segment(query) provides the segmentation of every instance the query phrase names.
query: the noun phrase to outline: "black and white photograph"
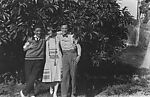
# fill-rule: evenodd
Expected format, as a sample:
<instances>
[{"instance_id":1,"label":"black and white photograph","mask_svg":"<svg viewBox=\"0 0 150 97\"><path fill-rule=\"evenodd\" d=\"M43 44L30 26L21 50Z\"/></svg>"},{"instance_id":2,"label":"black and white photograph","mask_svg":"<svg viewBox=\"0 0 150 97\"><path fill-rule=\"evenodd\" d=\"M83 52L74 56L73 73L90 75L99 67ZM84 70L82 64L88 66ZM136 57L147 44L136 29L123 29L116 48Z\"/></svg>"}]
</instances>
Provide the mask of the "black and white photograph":
<instances>
[{"instance_id":1,"label":"black and white photograph","mask_svg":"<svg viewBox=\"0 0 150 97\"><path fill-rule=\"evenodd\" d=\"M0 97L150 97L150 0L0 0Z\"/></svg>"}]
</instances>

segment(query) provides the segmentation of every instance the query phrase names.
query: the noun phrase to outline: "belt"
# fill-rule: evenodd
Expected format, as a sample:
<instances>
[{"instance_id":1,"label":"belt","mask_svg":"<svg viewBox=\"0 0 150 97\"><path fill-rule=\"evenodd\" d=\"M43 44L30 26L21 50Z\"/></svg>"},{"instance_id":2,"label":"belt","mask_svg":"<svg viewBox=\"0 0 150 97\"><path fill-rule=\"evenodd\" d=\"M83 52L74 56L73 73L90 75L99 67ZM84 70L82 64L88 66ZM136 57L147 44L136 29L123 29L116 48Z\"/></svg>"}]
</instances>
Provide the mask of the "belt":
<instances>
[{"instance_id":1,"label":"belt","mask_svg":"<svg viewBox=\"0 0 150 97\"><path fill-rule=\"evenodd\" d=\"M61 52L66 53L75 53L77 51L74 49L70 49L72 50L64 50Z\"/></svg>"}]
</instances>

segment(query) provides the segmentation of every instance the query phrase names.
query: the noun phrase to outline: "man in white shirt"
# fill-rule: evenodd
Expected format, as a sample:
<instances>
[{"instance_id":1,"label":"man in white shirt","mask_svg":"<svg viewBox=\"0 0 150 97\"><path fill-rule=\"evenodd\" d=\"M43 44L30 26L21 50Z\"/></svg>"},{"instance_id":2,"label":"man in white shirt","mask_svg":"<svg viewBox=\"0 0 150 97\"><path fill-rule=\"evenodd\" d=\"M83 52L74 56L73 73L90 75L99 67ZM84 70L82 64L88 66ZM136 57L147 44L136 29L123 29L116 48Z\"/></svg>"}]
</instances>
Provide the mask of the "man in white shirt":
<instances>
[{"instance_id":1,"label":"man in white shirt","mask_svg":"<svg viewBox=\"0 0 150 97\"><path fill-rule=\"evenodd\" d=\"M60 43L60 44L62 51L63 55L62 62L63 60L62 69L62 74L63 78L62 76L61 92L61 96L63 97L67 97L71 94L69 94L70 80L71 80L72 87L72 91L71 96L74 97L75 97L76 91L76 73L77 63L79 62L81 54L81 47L78 43L76 39L73 38L73 34L69 33L68 31L68 27L65 23L65 25L62 25L61 28Z\"/></svg>"}]
</instances>

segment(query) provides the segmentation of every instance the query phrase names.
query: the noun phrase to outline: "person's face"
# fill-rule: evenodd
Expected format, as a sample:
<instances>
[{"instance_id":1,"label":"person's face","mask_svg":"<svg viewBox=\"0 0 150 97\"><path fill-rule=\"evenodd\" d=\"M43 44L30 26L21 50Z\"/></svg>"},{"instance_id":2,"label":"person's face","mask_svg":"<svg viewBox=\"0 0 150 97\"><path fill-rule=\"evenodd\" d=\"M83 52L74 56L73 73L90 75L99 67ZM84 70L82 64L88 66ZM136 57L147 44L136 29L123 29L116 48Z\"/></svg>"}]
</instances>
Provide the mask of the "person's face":
<instances>
[{"instance_id":1,"label":"person's face","mask_svg":"<svg viewBox=\"0 0 150 97\"><path fill-rule=\"evenodd\" d=\"M65 34L66 34L68 30L68 26L66 25L62 25L61 28L62 33Z\"/></svg>"},{"instance_id":2,"label":"person's face","mask_svg":"<svg viewBox=\"0 0 150 97\"><path fill-rule=\"evenodd\" d=\"M51 27L47 27L48 32L46 33L50 36L52 36L52 28Z\"/></svg>"},{"instance_id":3,"label":"person's face","mask_svg":"<svg viewBox=\"0 0 150 97\"><path fill-rule=\"evenodd\" d=\"M41 30L43 29L39 28L35 28L34 32L36 36L37 35L39 38L41 35Z\"/></svg>"}]
</instances>

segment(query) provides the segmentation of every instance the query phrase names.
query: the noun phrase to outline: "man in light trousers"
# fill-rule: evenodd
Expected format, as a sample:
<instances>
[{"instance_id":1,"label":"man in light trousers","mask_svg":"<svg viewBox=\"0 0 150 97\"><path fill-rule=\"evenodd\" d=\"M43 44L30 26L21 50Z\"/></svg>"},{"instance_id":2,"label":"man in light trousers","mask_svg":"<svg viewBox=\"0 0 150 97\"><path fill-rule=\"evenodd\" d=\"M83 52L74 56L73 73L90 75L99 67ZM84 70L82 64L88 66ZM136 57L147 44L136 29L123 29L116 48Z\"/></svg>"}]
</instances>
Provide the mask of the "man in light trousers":
<instances>
[{"instance_id":1,"label":"man in light trousers","mask_svg":"<svg viewBox=\"0 0 150 97\"><path fill-rule=\"evenodd\" d=\"M64 97L68 97L70 96L69 92L70 82L71 79L72 90L71 97L75 97L76 95L76 75L77 63L79 62L81 54L81 46L79 45L77 40L73 37L74 35L68 32L68 26L65 24L61 26L61 31L60 30L59 35L61 32L60 38L60 44L62 51L63 55L62 62L63 63L62 70L62 74L63 78L62 76L61 92L61 96Z\"/></svg>"}]
</instances>

